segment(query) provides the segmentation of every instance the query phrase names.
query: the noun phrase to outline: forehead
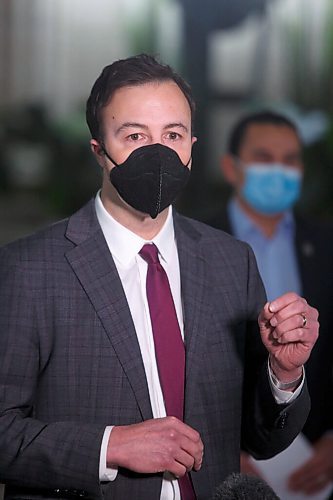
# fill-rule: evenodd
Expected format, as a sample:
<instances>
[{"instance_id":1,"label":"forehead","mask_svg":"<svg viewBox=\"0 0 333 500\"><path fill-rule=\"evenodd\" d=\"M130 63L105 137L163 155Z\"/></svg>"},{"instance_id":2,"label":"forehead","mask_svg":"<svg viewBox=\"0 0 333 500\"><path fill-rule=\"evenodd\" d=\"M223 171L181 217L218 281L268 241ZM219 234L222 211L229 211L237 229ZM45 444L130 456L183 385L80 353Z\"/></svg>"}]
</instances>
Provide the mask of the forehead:
<instances>
[{"instance_id":1,"label":"forehead","mask_svg":"<svg viewBox=\"0 0 333 500\"><path fill-rule=\"evenodd\" d=\"M240 152L249 151L247 150L260 148L267 149L276 149L283 151L293 149L298 150L302 149L296 133L291 127L285 125L263 124L250 124L247 128L240 146Z\"/></svg>"},{"instance_id":2,"label":"forehead","mask_svg":"<svg viewBox=\"0 0 333 500\"><path fill-rule=\"evenodd\" d=\"M139 85L129 86L122 87L116 90L111 99L104 109L104 116L110 118L110 114L114 120L133 120L141 122L144 120L150 120L154 121L173 118L174 119L191 120L191 112L189 104L185 96L176 83L170 80L161 82L151 82Z\"/></svg>"}]
</instances>

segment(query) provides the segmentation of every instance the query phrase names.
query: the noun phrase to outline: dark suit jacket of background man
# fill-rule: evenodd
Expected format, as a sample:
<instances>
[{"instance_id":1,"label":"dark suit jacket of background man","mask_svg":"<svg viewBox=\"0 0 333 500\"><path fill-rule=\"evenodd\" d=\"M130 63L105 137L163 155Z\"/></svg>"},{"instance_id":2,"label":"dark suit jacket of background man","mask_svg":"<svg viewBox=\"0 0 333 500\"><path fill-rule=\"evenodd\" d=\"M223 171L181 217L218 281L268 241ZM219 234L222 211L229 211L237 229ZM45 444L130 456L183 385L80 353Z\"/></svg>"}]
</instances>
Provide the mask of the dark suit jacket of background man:
<instances>
[{"instance_id":1,"label":"dark suit jacket of background man","mask_svg":"<svg viewBox=\"0 0 333 500\"><path fill-rule=\"evenodd\" d=\"M106 425L130 424L153 418L144 368L134 327L119 276L98 222L92 201L70 218L26 239L13 243L1 250L0 297L1 344L0 363L0 479L7 484L7 498L15 498L15 489L20 498L33 498L40 489L43 498L55 498L54 489L59 488L58 497L70 498L81 493L87 497L117 499L155 500L159 498L162 476L158 474L142 475L120 469L114 482L99 485L98 472L101 440ZM191 474L199 500L209 499L214 489L228 474L239 469L239 444L241 429L241 396L244 388L244 404L242 432L243 446L256 456L268 457L287 446L301 428L309 408L307 388L290 406L275 404L267 380L266 354L257 331L257 315L266 300L252 252L248 246L221 232L175 213L174 220L180 263L187 358L185 406L185 421L200 432L205 446L203 466L200 472Z\"/></svg>"},{"instance_id":2,"label":"dark suit jacket of background man","mask_svg":"<svg viewBox=\"0 0 333 500\"><path fill-rule=\"evenodd\" d=\"M301 295L314 307L318 309L320 326L319 337L306 365L307 382L311 400L311 408L309 416L303 431L310 441L315 441L327 431L333 430L333 226L309 220L296 214L295 219L295 243L302 288ZM226 208L209 219L208 224L232 234L232 230Z\"/></svg>"}]
</instances>

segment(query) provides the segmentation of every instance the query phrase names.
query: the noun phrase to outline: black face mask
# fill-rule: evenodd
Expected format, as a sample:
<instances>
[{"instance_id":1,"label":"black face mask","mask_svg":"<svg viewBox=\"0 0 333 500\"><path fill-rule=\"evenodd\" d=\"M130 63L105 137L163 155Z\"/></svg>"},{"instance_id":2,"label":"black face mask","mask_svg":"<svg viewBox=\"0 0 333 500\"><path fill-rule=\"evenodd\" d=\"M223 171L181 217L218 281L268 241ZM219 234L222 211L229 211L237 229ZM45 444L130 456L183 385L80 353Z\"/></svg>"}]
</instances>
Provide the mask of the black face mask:
<instances>
[{"instance_id":1,"label":"black face mask","mask_svg":"<svg viewBox=\"0 0 333 500\"><path fill-rule=\"evenodd\" d=\"M133 151L123 163L118 165L108 154L104 149L106 155L116 166L110 171L110 180L123 200L135 209L143 213L147 213L154 219L158 214L175 201L176 198L188 182L190 171L187 166L182 163L178 155L173 149L158 143L141 147Z\"/></svg>"}]
</instances>

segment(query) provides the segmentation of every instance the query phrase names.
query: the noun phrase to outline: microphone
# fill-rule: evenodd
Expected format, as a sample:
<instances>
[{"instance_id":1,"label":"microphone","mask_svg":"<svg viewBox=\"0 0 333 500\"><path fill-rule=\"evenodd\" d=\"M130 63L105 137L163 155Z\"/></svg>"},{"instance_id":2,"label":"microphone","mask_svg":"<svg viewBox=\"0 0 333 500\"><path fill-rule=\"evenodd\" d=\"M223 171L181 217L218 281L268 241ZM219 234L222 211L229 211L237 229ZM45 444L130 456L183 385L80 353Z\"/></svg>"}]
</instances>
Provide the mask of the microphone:
<instances>
[{"instance_id":1,"label":"microphone","mask_svg":"<svg viewBox=\"0 0 333 500\"><path fill-rule=\"evenodd\" d=\"M232 473L226 478L222 484L217 487L211 500L280 500L271 487L261 478L255 476L239 473Z\"/></svg>"}]
</instances>

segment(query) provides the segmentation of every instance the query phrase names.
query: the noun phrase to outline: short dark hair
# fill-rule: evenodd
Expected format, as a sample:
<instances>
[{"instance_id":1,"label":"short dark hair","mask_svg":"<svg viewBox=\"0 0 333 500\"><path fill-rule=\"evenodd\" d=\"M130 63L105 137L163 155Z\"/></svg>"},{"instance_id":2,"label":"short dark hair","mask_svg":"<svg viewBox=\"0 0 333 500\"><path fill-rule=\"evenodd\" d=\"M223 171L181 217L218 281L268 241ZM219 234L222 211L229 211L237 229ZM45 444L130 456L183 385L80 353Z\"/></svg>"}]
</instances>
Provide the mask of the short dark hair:
<instances>
[{"instance_id":1,"label":"short dark hair","mask_svg":"<svg viewBox=\"0 0 333 500\"><path fill-rule=\"evenodd\" d=\"M279 113L268 110L262 110L264 111L255 112L242 117L233 128L230 134L227 146L227 152L235 156L238 156L247 131L250 126L254 124L258 124L282 126L288 127L294 131L300 143L302 143L297 127L289 118Z\"/></svg>"},{"instance_id":2,"label":"short dark hair","mask_svg":"<svg viewBox=\"0 0 333 500\"><path fill-rule=\"evenodd\" d=\"M98 140L102 139L103 133L101 126L101 111L110 101L116 90L128 86L136 86L154 82L162 82L171 80L177 84L187 100L191 111L191 123L193 132L193 125L195 109L195 105L191 89L188 83L168 65L158 62L155 57L147 54L140 54L125 59L119 60L105 67L93 86L86 106L86 120L92 137Z\"/></svg>"}]
</instances>

